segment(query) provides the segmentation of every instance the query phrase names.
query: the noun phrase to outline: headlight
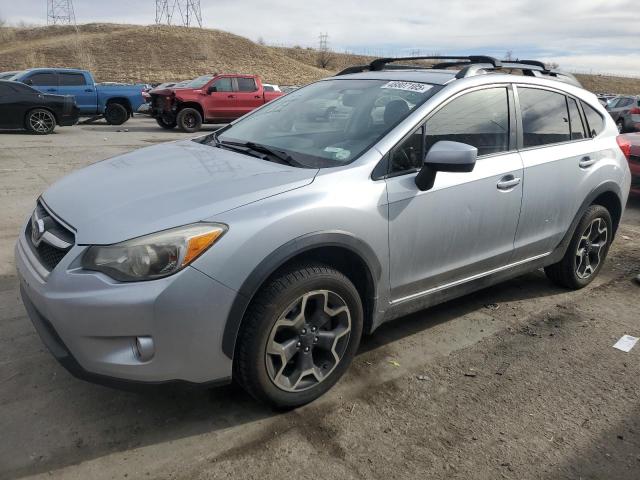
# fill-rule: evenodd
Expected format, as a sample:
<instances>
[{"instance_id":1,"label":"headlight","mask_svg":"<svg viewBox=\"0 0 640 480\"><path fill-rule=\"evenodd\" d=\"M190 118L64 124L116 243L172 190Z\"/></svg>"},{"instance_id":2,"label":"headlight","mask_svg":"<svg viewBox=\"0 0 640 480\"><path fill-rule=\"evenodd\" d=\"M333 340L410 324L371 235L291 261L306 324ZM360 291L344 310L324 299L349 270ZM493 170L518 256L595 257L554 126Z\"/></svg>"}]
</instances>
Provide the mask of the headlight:
<instances>
[{"instance_id":1,"label":"headlight","mask_svg":"<svg viewBox=\"0 0 640 480\"><path fill-rule=\"evenodd\" d=\"M226 225L210 223L198 223L164 231L130 240L118 244L105 246L92 246L87 250L82 259L82 268L89 270L100 271L119 281L136 281L156 279L172 275L187 266L214 244L227 230Z\"/></svg>"}]
</instances>

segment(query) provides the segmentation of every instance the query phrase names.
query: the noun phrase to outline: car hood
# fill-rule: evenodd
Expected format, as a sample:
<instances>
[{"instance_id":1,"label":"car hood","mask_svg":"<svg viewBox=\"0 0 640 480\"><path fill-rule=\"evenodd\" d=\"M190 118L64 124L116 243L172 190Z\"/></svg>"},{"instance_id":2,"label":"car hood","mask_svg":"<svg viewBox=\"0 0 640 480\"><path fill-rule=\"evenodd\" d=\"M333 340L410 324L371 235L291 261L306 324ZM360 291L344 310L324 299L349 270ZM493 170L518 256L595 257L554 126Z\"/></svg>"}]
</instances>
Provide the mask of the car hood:
<instances>
[{"instance_id":1,"label":"car hood","mask_svg":"<svg viewBox=\"0 0 640 480\"><path fill-rule=\"evenodd\" d=\"M317 173L316 169L295 168L187 140L178 142L152 146L96 163L64 177L47 190L42 197L45 204L59 217L76 230L76 243L81 244L110 244L151 233L213 217L217 214L275 195L310 184Z\"/></svg>"}]
</instances>

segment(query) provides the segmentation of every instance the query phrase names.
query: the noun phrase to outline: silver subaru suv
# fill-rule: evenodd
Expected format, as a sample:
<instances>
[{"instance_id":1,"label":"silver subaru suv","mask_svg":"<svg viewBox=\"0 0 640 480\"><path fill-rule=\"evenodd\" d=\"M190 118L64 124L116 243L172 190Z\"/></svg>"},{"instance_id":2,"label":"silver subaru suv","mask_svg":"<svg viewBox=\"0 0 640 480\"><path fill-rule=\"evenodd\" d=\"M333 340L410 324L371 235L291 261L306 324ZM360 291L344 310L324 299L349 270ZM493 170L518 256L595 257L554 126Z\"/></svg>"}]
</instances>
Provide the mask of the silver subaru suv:
<instances>
[{"instance_id":1,"label":"silver subaru suv","mask_svg":"<svg viewBox=\"0 0 640 480\"><path fill-rule=\"evenodd\" d=\"M504 63L490 57L426 58L434 65L411 62L425 58L381 59L296 90L206 137L153 146L103 161L68 175L43 193L16 244L16 258L24 304L44 343L66 368L81 378L109 384L183 382L210 385L235 380L256 398L278 407L289 408L310 402L331 388L347 370L362 337L388 321L541 267L554 283L574 290L588 285L600 271L619 224L630 186L630 174L616 126L594 95L581 88L574 78L533 61Z\"/></svg>"}]
</instances>

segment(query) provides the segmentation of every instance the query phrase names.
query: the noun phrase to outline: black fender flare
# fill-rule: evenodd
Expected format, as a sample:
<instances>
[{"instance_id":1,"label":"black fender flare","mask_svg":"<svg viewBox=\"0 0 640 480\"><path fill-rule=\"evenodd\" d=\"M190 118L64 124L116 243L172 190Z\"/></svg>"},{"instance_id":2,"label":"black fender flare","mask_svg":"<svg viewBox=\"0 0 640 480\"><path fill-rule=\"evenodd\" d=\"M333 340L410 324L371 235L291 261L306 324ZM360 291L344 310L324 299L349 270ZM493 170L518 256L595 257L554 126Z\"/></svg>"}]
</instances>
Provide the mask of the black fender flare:
<instances>
[{"instance_id":1,"label":"black fender flare","mask_svg":"<svg viewBox=\"0 0 640 480\"><path fill-rule=\"evenodd\" d=\"M368 268L373 284L374 293L382 273L382 267L372 248L365 242L349 232L341 231L321 231L304 235L296 238L279 247L258 264L245 280L239 290L230 310L224 330L222 341L222 351L228 358L233 358L236 340L247 308L260 287L274 272L289 260L298 255L316 248L327 247L340 247L349 250L360 257Z\"/></svg>"},{"instance_id":2,"label":"black fender flare","mask_svg":"<svg viewBox=\"0 0 640 480\"><path fill-rule=\"evenodd\" d=\"M599 196L605 193L614 193L617 197L622 209L624 205L622 201L623 196L619 185L612 181L607 181L600 184L588 194L582 203L565 235L552 254L552 262L555 263L563 258L579 222L585 212L594 202ZM615 228L613 234L615 237Z\"/></svg>"}]
</instances>

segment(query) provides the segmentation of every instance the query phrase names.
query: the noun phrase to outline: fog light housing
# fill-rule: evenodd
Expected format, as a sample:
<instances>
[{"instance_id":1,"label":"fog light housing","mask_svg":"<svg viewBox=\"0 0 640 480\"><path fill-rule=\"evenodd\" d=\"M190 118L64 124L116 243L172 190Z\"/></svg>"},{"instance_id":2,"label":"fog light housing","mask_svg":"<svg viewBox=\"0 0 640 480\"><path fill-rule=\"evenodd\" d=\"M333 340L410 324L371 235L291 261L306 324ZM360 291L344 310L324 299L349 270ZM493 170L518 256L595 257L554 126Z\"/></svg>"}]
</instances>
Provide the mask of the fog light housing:
<instances>
[{"instance_id":1,"label":"fog light housing","mask_svg":"<svg viewBox=\"0 0 640 480\"><path fill-rule=\"evenodd\" d=\"M154 355L155 351L154 343L152 337L148 336L141 336L135 338L135 344L134 348L136 356L141 362L146 362L152 359Z\"/></svg>"}]
</instances>

